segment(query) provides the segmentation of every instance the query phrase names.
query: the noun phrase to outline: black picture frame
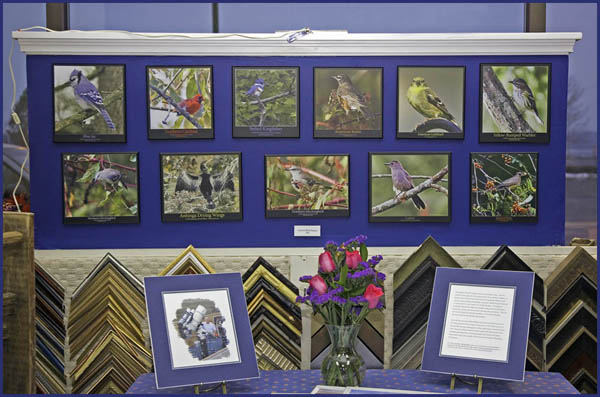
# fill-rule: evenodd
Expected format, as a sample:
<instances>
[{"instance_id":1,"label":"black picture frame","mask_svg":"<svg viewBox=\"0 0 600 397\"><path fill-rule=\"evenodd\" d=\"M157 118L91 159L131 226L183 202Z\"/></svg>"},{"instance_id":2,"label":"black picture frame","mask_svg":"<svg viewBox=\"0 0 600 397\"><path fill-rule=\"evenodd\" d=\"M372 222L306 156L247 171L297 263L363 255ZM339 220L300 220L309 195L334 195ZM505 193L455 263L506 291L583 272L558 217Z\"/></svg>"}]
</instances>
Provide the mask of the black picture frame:
<instances>
[{"instance_id":1,"label":"black picture frame","mask_svg":"<svg viewBox=\"0 0 600 397\"><path fill-rule=\"evenodd\" d=\"M160 183L161 217L162 222L182 222L205 221L236 221L243 220L243 198L242 175L242 152L237 152L168 152L159 154ZM165 213L165 192L164 173L163 160L166 156L237 156L238 160L238 180L239 212L212 212L172 213ZM214 190L214 179L211 177L211 185ZM198 195L202 195L199 190Z\"/></svg>"},{"instance_id":2,"label":"black picture frame","mask_svg":"<svg viewBox=\"0 0 600 397\"><path fill-rule=\"evenodd\" d=\"M140 202L141 198L140 189L140 179L139 152L96 152L88 151L86 152L64 152L60 153L61 169L62 200L62 210L63 224L67 225L88 224L131 224L140 223ZM136 155L136 160L137 168L135 172L135 177L137 197L137 211L136 215L126 216L100 215L101 216L70 217L66 216L67 208L65 200L68 196L64 188L78 182L76 180L83 175L78 175L76 170L75 176L70 176L69 182L66 179L65 171L68 169L65 165L65 156L70 155Z\"/></svg>"},{"instance_id":3,"label":"black picture frame","mask_svg":"<svg viewBox=\"0 0 600 397\"><path fill-rule=\"evenodd\" d=\"M469 209L470 223L537 223L539 215L539 177L540 170L539 163L539 152L510 152L471 152L469 160L469 171L470 177L469 190ZM535 191L535 195L531 201L522 205L529 205L532 201L535 205L535 216L529 216L500 215L496 216L473 216L474 206L477 202L474 196L480 192L475 190L477 182L473 181L474 175L474 156L481 156L484 155L496 155L500 156L505 155L511 156L520 155L527 155L535 157L535 173L536 181L534 185ZM511 177L506 175L500 179L504 180ZM493 174L489 176L495 177Z\"/></svg>"},{"instance_id":4,"label":"black picture frame","mask_svg":"<svg viewBox=\"0 0 600 397\"><path fill-rule=\"evenodd\" d=\"M214 99L214 74L212 65L147 65L145 70L146 74L146 108L147 118L148 140L171 140L194 139L214 139L215 124ZM187 69L209 69L211 93L210 97L211 105L211 127L199 129L194 128L182 129L164 129L152 128L151 106L150 101L151 90L150 81L150 69L176 69L178 68Z\"/></svg>"},{"instance_id":5,"label":"black picture frame","mask_svg":"<svg viewBox=\"0 0 600 397\"><path fill-rule=\"evenodd\" d=\"M446 139L459 140L464 139L464 135L466 119L466 66L462 65L398 65L397 72L396 96L397 100L396 115L396 138L401 139ZM441 131L432 132L431 130L422 131L418 131L419 127L425 127L423 122L419 123L412 131L401 131L401 102L405 107L409 108L414 112L416 112L406 100L401 101L401 95L405 97L405 92L400 92L400 77L401 69L418 69L458 69L462 71L461 92L462 97L461 106L462 125L458 126L459 132ZM449 128L453 128L453 124L449 124ZM420 116L425 120L424 116Z\"/></svg>"},{"instance_id":6,"label":"black picture frame","mask_svg":"<svg viewBox=\"0 0 600 397\"><path fill-rule=\"evenodd\" d=\"M127 97L126 92L126 64L82 63L52 63L52 113L53 143L125 143L127 140L127 118L126 109L127 111L126 101ZM57 67L81 68L82 67L114 67L122 69L122 79L121 83L122 91L122 96L121 101L123 118L112 120L117 126L122 125L122 133L116 134L106 134L95 131L83 132L81 134L63 133L57 132L56 127L58 121L56 118L56 112L57 100L55 90L58 86L66 85L65 89L69 90L68 81L64 82L57 86L55 85L56 71Z\"/></svg>"},{"instance_id":7,"label":"black picture frame","mask_svg":"<svg viewBox=\"0 0 600 397\"><path fill-rule=\"evenodd\" d=\"M300 138L300 108L299 104L300 96L300 68L296 66L232 66L232 138ZM238 96L236 89L236 71L241 70L274 70L277 69L294 70L295 76L296 120L296 126L236 126L237 117L236 114Z\"/></svg>"},{"instance_id":8,"label":"black picture frame","mask_svg":"<svg viewBox=\"0 0 600 397\"><path fill-rule=\"evenodd\" d=\"M479 143L549 143L551 135L551 102L552 80L552 63L533 63L480 63L479 105ZM484 105L484 100L483 96L484 92L484 67L491 67L495 66L518 67L547 67L548 80L547 89L547 107L545 124L546 128L546 132L537 132L533 133L519 132L483 132L484 116L484 112L488 112ZM523 119L525 123L532 127L527 121Z\"/></svg>"},{"instance_id":9,"label":"black picture frame","mask_svg":"<svg viewBox=\"0 0 600 397\"><path fill-rule=\"evenodd\" d=\"M264 170L265 218L320 218L343 217L349 217L351 205L350 200L351 195L350 186L350 154L339 154L330 153L326 154L266 154L264 157ZM268 208L268 204L269 200L268 196L270 188L268 184L268 158L274 158L289 157L293 158L308 157L326 157L328 156L343 157L347 158L347 182L346 186L347 190L347 196L346 200L347 204L347 209L323 210L283 209L276 210Z\"/></svg>"},{"instance_id":10,"label":"black picture frame","mask_svg":"<svg viewBox=\"0 0 600 397\"><path fill-rule=\"evenodd\" d=\"M420 152L369 152L368 159L368 176L369 180L368 185L368 222L373 223L431 223L435 222L440 223L447 223L451 222L452 216L452 191L453 187L451 178L452 172L452 153L448 151L424 151ZM423 216L425 215L389 216L377 216L373 214L374 203L373 202L373 162L374 156L396 156L400 158L403 156L428 156L426 155L446 156L448 171L442 178L447 180L447 215ZM406 205L412 206L412 203L402 202L379 212L384 212L392 208L397 205ZM378 205L396 198L392 198L384 201ZM418 186L414 180L412 185ZM442 191L435 194L444 194Z\"/></svg>"},{"instance_id":11,"label":"black picture frame","mask_svg":"<svg viewBox=\"0 0 600 397\"><path fill-rule=\"evenodd\" d=\"M384 86L383 80L384 78L383 67L370 67L313 67L313 121L312 125L313 133L313 138L340 138L349 139L353 138L372 139L383 139L383 122L384 96L383 88ZM381 108L375 114L379 120L379 128L370 130L346 130L324 129L317 129L317 115L319 114L317 100L317 73L321 70L364 70L375 71L380 74L380 82ZM333 86L332 90L336 88Z\"/></svg>"}]
</instances>

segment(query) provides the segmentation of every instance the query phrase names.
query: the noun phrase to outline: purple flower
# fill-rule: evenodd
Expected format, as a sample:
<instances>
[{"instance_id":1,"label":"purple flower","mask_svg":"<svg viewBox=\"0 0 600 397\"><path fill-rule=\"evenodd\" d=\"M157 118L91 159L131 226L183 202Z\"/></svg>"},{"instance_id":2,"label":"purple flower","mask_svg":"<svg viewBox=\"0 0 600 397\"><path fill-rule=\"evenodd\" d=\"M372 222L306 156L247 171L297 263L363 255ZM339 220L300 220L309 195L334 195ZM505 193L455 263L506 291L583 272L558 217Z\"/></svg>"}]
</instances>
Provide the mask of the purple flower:
<instances>
[{"instance_id":1,"label":"purple flower","mask_svg":"<svg viewBox=\"0 0 600 397\"><path fill-rule=\"evenodd\" d=\"M301 276L299 279L299 281L303 282L307 282L314 276L308 275L304 275L306 276Z\"/></svg>"},{"instance_id":2,"label":"purple flower","mask_svg":"<svg viewBox=\"0 0 600 397\"><path fill-rule=\"evenodd\" d=\"M360 296L350 297L349 300L353 303L358 305L362 303L367 301L361 294Z\"/></svg>"},{"instance_id":3,"label":"purple flower","mask_svg":"<svg viewBox=\"0 0 600 397\"><path fill-rule=\"evenodd\" d=\"M382 280L383 282L386 278L385 274L380 272L377 272L376 278Z\"/></svg>"},{"instance_id":4,"label":"purple flower","mask_svg":"<svg viewBox=\"0 0 600 397\"><path fill-rule=\"evenodd\" d=\"M367 236L363 235L358 235L348 240L343 243L344 246L348 246L353 243L355 243L358 245L365 242L367 240Z\"/></svg>"},{"instance_id":5,"label":"purple flower","mask_svg":"<svg viewBox=\"0 0 600 397\"><path fill-rule=\"evenodd\" d=\"M375 309L381 309L385 306L384 305L383 301L380 300L376 306Z\"/></svg>"},{"instance_id":6,"label":"purple flower","mask_svg":"<svg viewBox=\"0 0 600 397\"><path fill-rule=\"evenodd\" d=\"M354 273L353 274L349 273L347 277L350 279L356 279L375 275L377 273L370 267L369 267L365 269Z\"/></svg>"},{"instance_id":7,"label":"purple flower","mask_svg":"<svg viewBox=\"0 0 600 397\"><path fill-rule=\"evenodd\" d=\"M336 246L339 245L335 242L331 240L328 240L325 244L325 248L327 248L327 246L332 245Z\"/></svg>"},{"instance_id":8,"label":"purple flower","mask_svg":"<svg viewBox=\"0 0 600 397\"><path fill-rule=\"evenodd\" d=\"M339 304L344 304L348 301L347 300L343 298L336 295L331 298L332 301Z\"/></svg>"},{"instance_id":9,"label":"purple flower","mask_svg":"<svg viewBox=\"0 0 600 397\"><path fill-rule=\"evenodd\" d=\"M373 267L377 265L383 258L381 255L375 255L377 256L372 256L368 261L369 264Z\"/></svg>"}]
</instances>

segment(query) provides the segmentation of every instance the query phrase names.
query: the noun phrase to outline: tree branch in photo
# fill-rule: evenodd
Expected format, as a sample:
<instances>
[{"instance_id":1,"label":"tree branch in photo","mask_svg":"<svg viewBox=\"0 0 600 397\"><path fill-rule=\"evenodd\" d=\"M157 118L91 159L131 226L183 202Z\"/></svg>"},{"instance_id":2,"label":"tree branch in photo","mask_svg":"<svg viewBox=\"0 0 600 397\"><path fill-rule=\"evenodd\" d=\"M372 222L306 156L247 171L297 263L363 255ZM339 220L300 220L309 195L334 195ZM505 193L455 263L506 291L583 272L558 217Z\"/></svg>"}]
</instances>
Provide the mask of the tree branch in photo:
<instances>
[{"instance_id":1,"label":"tree branch in photo","mask_svg":"<svg viewBox=\"0 0 600 397\"><path fill-rule=\"evenodd\" d=\"M67 118L56 122L55 125L55 129L56 133L60 133L64 129L69 126L78 123L80 123L89 118L95 115L101 115L98 111L92 108L86 108L88 109L83 109ZM122 90L117 90L110 94L104 99L104 103L105 107L109 106L117 100L122 98Z\"/></svg>"},{"instance_id":2,"label":"tree branch in photo","mask_svg":"<svg viewBox=\"0 0 600 397\"><path fill-rule=\"evenodd\" d=\"M267 190L283 195L289 196L292 197L297 198L298 196L294 194L282 191L271 188L268 187Z\"/></svg>"},{"instance_id":3,"label":"tree branch in photo","mask_svg":"<svg viewBox=\"0 0 600 397\"><path fill-rule=\"evenodd\" d=\"M105 66L101 66L96 68L93 72L88 75L86 75L86 78L91 81L104 72ZM54 92L57 92L62 90L70 86L70 82L68 81L66 82L61 84L55 87L54 88Z\"/></svg>"},{"instance_id":4,"label":"tree branch in photo","mask_svg":"<svg viewBox=\"0 0 600 397\"><path fill-rule=\"evenodd\" d=\"M288 204L286 205L281 205L271 208L271 210L284 210L303 209L307 209L313 206L313 204ZM337 199L333 199L323 204L326 206L339 207L344 208L348 207L340 204L347 202L345 198L339 198Z\"/></svg>"},{"instance_id":5,"label":"tree branch in photo","mask_svg":"<svg viewBox=\"0 0 600 397\"><path fill-rule=\"evenodd\" d=\"M297 90L293 89L285 92L283 92L261 100L255 100L247 102L241 102L241 105L254 105L262 103L263 104L274 101L283 97L289 96L291 95L295 95L296 91Z\"/></svg>"},{"instance_id":6,"label":"tree branch in photo","mask_svg":"<svg viewBox=\"0 0 600 397\"><path fill-rule=\"evenodd\" d=\"M485 106L495 123L502 132L513 132L536 133L525 120L506 91L502 84L494 72L491 66L483 66L482 80L483 90L483 102Z\"/></svg>"},{"instance_id":7,"label":"tree branch in photo","mask_svg":"<svg viewBox=\"0 0 600 397\"><path fill-rule=\"evenodd\" d=\"M375 174L370 177L374 179L383 178L391 178L391 174ZM421 175L411 175L412 180L417 179L427 179L431 178L431 176ZM442 182L448 182L448 179L443 178L443 179L439 180Z\"/></svg>"},{"instance_id":8,"label":"tree branch in photo","mask_svg":"<svg viewBox=\"0 0 600 397\"><path fill-rule=\"evenodd\" d=\"M462 133L461 128L453 122L443 118L436 118L432 119L429 119L417 125L413 131L413 133L425 133L431 130L436 129L441 129L450 133Z\"/></svg>"},{"instance_id":9,"label":"tree branch in photo","mask_svg":"<svg viewBox=\"0 0 600 397\"><path fill-rule=\"evenodd\" d=\"M431 184L431 188L435 190L448 196L448 190L444 187L440 185L436 184Z\"/></svg>"},{"instance_id":10,"label":"tree branch in photo","mask_svg":"<svg viewBox=\"0 0 600 397\"><path fill-rule=\"evenodd\" d=\"M426 180L415 187L407 191L401 193L395 196L395 197L375 206L371 210L371 214L375 215L389 209L414 196L420 193L425 190L432 188L432 186L441 180L448 172L448 166L445 166L439 171L429 179Z\"/></svg>"},{"instance_id":11,"label":"tree branch in photo","mask_svg":"<svg viewBox=\"0 0 600 397\"><path fill-rule=\"evenodd\" d=\"M177 104L173 99L158 88L150 84L150 88L160 95L162 97L172 106L183 116L192 124L198 129L203 129L194 118L186 111Z\"/></svg>"}]
</instances>

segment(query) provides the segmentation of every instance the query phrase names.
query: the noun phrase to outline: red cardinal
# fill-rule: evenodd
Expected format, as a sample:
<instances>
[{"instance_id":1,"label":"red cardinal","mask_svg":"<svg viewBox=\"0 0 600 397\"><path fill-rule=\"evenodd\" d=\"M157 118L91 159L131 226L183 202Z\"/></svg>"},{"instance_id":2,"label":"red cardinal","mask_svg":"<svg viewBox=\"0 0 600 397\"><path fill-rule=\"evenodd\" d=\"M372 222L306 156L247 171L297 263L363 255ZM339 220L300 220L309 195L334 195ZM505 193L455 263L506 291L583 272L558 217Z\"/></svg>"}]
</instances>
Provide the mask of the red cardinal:
<instances>
[{"instance_id":1,"label":"red cardinal","mask_svg":"<svg viewBox=\"0 0 600 397\"><path fill-rule=\"evenodd\" d=\"M180 102L178 105L185 110L191 115L193 115L200 110L202 104L203 98L204 97L200 94L196 94L193 98L189 99L186 99Z\"/></svg>"}]
</instances>

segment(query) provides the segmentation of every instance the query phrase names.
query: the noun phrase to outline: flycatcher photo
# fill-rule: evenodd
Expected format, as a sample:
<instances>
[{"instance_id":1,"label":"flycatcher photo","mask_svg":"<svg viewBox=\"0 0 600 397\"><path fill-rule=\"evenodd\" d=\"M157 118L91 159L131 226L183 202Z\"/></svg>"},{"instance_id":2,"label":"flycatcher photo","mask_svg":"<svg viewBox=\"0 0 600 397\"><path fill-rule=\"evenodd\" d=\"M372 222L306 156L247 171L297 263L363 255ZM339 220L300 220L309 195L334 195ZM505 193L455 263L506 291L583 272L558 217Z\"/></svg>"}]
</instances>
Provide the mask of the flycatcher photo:
<instances>
[{"instance_id":1,"label":"flycatcher photo","mask_svg":"<svg viewBox=\"0 0 600 397\"><path fill-rule=\"evenodd\" d=\"M382 138L382 90L383 85L382 68L314 68L314 138Z\"/></svg>"},{"instance_id":2,"label":"flycatcher photo","mask_svg":"<svg viewBox=\"0 0 600 397\"><path fill-rule=\"evenodd\" d=\"M349 155L335 155L265 155L266 207L266 214L267 218L300 217L349 217Z\"/></svg>"},{"instance_id":3,"label":"flycatcher photo","mask_svg":"<svg viewBox=\"0 0 600 397\"><path fill-rule=\"evenodd\" d=\"M270 137L281 138L286 137L299 138L298 113L298 93L299 67L233 67L233 98L234 102L233 137L237 138Z\"/></svg>"},{"instance_id":4,"label":"flycatcher photo","mask_svg":"<svg viewBox=\"0 0 600 397\"><path fill-rule=\"evenodd\" d=\"M464 139L464 133L463 125L464 115L465 67L398 67L398 115L397 138L429 138L452 139Z\"/></svg>"},{"instance_id":5,"label":"flycatcher photo","mask_svg":"<svg viewBox=\"0 0 600 397\"><path fill-rule=\"evenodd\" d=\"M451 208L450 201L451 193L450 174L451 152L413 152L409 153L369 153L369 222L449 222L451 218Z\"/></svg>"},{"instance_id":6,"label":"flycatcher photo","mask_svg":"<svg viewBox=\"0 0 600 397\"><path fill-rule=\"evenodd\" d=\"M480 142L524 142L545 143L549 142L550 126L550 96L549 91L551 71L551 64L523 65L497 65L481 64L481 111Z\"/></svg>"},{"instance_id":7,"label":"flycatcher photo","mask_svg":"<svg viewBox=\"0 0 600 397\"><path fill-rule=\"evenodd\" d=\"M138 153L63 153L62 158L63 180L63 212L65 224L97 223L139 223L138 160Z\"/></svg>"},{"instance_id":8,"label":"flycatcher photo","mask_svg":"<svg viewBox=\"0 0 600 397\"><path fill-rule=\"evenodd\" d=\"M126 142L125 105L125 65L53 65L54 133L54 142Z\"/></svg>"},{"instance_id":9,"label":"flycatcher photo","mask_svg":"<svg viewBox=\"0 0 600 397\"><path fill-rule=\"evenodd\" d=\"M537 211L538 183L538 153L471 153L470 173L471 177L471 222L536 222L538 215Z\"/></svg>"},{"instance_id":10,"label":"flycatcher photo","mask_svg":"<svg viewBox=\"0 0 600 397\"><path fill-rule=\"evenodd\" d=\"M162 220L166 222L181 221L227 220L242 220L241 177L241 153L166 153L161 155Z\"/></svg>"},{"instance_id":11,"label":"flycatcher photo","mask_svg":"<svg viewBox=\"0 0 600 397\"><path fill-rule=\"evenodd\" d=\"M183 66L168 67L150 66L147 70L149 139L207 139L214 138L212 88L212 66L199 66L195 67Z\"/></svg>"}]
</instances>

